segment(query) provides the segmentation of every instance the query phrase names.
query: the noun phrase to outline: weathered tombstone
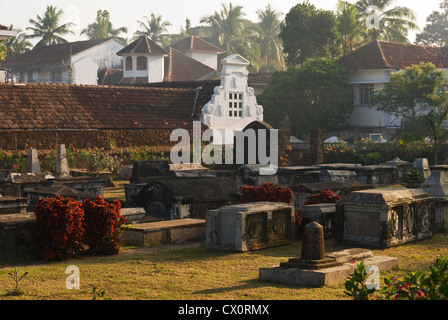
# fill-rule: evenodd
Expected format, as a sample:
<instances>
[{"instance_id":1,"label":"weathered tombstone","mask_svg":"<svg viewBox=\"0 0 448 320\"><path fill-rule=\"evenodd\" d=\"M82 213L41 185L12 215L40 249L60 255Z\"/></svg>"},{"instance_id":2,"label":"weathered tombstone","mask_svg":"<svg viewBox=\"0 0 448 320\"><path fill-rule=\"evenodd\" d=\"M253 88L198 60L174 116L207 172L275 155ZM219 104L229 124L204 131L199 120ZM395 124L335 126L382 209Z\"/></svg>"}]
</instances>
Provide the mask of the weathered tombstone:
<instances>
[{"instance_id":1,"label":"weathered tombstone","mask_svg":"<svg viewBox=\"0 0 448 320\"><path fill-rule=\"evenodd\" d=\"M430 167L431 175L427 179L420 187L423 190L433 197L448 197L448 165L439 165Z\"/></svg>"},{"instance_id":2,"label":"weathered tombstone","mask_svg":"<svg viewBox=\"0 0 448 320\"><path fill-rule=\"evenodd\" d=\"M65 146L65 144L61 144L58 148L58 152L56 164L55 175L56 178L67 177L71 176L70 175L67 156Z\"/></svg>"},{"instance_id":3,"label":"weathered tombstone","mask_svg":"<svg viewBox=\"0 0 448 320\"><path fill-rule=\"evenodd\" d=\"M221 207L218 209L208 211L206 217L206 245L207 249L238 251L243 251L254 250L288 244L292 243L294 239L295 217L293 206L285 203L275 202L253 202Z\"/></svg>"},{"instance_id":4,"label":"weathered tombstone","mask_svg":"<svg viewBox=\"0 0 448 320\"><path fill-rule=\"evenodd\" d=\"M313 130L311 131L310 142L310 147L311 165L321 164L324 163L324 131L319 129L317 130Z\"/></svg>"},{"instance_id":5,"label":"weathered tombstone","mask_svg":"<svg viewBox=\"0 0 448 320\"><path fill-rule=\"evenodd\" d=\"M413 165L411 162L401 160L401 159L397 157L392 160L386 162L384 165L392 166L396 167L397 171L397 177L398 181L401 181L404 177L406 172L410 171L412 169Z\"/></svg>"},{"instance_id":6,"label":"weathered tombstone","mask_svg":"<svg viewBox=\"0 0 448 320\"><path fill-rule=\"evenodd\" d=\"M333 267L341 264L334 259L335 258L326 257L324 243L324 233L323 228L318 222L311 222L305 226L304 238L302 248L301 258L291 258L288 262L280 263L280 267L289 268L294 268L315 270Z\"/></svg>"},{"instance_id":7,"label":"weathered tombstone","mask_svg":"<svg viewBox=\"0 0 448 320\"><path fill-rule=\"evenodd\" d=\"M319 172L319 180L322 182L336 181L338 182L351 181L355 181L356 179L357 174L353 171L345 170L326 170L324 169Z\"/></svg>"},{"instance_id":8,"label":"weathered tombstone","mask_svg":"<svg viewBox=\"0 0 448 320\"><path fill-rule=\"evenodd\" d=\"M40 167L37 150L35 149L30 149L28 153L27 166L27 173L39 173L41 172Z\"/></svg>"},{"instance_id":9,"label":"weathered tombstone","mask_svg":"<svg viewBox=\"0 0 448 320\"><path fill-rule=\"evenodd\" d=\"M431 173L431 171L429 167L429 163L427 158L416 158L415 160L414 158L413 169L415 170L417 170L420 171L424 176L426 180L430 175Z\"/></svg>"},{"instance_id":10,"label":"weathered tombstone","mask_svg":"<svg viewBox=\"0 0 448 320\"><path fill-rule=\"evenodd\" d=\"M432 236L435 222L435 210L436 200L421 189L372 189L352 192L336 204L335 229L335 237L338 242L363 246L385 248L403 244L418 240L426 239Z\"/></svg>"}]
</instances>

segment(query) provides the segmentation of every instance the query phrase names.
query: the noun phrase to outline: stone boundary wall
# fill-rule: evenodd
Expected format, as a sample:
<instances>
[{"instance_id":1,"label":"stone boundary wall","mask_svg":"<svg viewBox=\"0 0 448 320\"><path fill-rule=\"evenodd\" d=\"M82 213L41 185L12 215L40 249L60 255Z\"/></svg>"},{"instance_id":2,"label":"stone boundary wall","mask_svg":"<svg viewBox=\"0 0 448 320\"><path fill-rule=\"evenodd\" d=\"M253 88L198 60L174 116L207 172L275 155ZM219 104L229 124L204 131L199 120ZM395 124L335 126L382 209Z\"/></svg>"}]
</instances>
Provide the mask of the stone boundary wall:
<instances>
[{"instance_id":1,"label":"stone boundary wall","mask_svg":"<svg viewBox=\"0 0 448 320\"><path fill-rule=\"evenodd\" d=\"M26 151L32 148L39 150L49 150L59 144L73 145L77 148L86 148L103 147L107 149L112 142L116 148L124 148L138 146L148 146L154 148L156 152L169 152L173 146L177 144L177 141L171 142L170 137L171 133L174 129L136 129L128 130L124 129L110 130L26 130L16 130L0 131L0 150L17 151ZM289 153L291 149L289 138L289 130L279 130L279 166L289 166ZM193 134L191 129L187 129L190 134L192 143Z\"/></svg>"}]
</instances>

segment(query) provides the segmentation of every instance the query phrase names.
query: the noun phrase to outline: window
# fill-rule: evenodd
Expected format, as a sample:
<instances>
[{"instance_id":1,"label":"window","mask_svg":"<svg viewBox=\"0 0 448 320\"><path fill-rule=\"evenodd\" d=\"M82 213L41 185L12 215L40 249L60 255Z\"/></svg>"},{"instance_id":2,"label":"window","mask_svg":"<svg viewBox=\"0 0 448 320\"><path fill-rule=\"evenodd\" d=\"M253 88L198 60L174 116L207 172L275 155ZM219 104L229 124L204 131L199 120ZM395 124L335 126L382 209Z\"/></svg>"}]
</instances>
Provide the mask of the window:
<instances>
[{"instance_id":1,"label":"window","mask_svg":"<svg viewBox=\"0 0 448 320\"><path fill-rule=\"evenodd\" d=\"M139 56L137 59L137 70L147 70L147 58L143 56Z\"/></svg>"},{"instance_id":2,"label":"window","mask_svg":"<svg viewBox=\"0 0 448 320\"><path fill-rule=\"evenodd\" d=\"M53 71L52 74L52 82L54 83L58 83L62 82L62 71Z\"/></svg>"},{"instance_id":3,"label":"window","mask_svg":"<svg viewBox=\"0 0 448 320\"><path fill-rule=\"evenodd\" d=\"M360 87L359 94L360 92L359 99L359 104L363 105L367 105L371 104L371 99L373 94L374 86L373 84L369 84L365 85L361 85Z\"/></svg>"},{"instance_id":4,"label":"window","mask_svg":"<svg viewBox=\"0 0 448 320\"><path fill-rule=\"evenodd\" d=\"M133 69L132 58L133 57L128 56L126 59L126 70L128 71Z\"/></svg>"},{"instance_id":5,"label":"window","mask_svg":"<svg viewBox=\"0 0 448 320\"><path fill-rule=\"evenodd\" d=\"M243 103L243 94L241 93L229 93L229 117L242 117L243 109L242 107Z\"/></svg>"}]
</instances>

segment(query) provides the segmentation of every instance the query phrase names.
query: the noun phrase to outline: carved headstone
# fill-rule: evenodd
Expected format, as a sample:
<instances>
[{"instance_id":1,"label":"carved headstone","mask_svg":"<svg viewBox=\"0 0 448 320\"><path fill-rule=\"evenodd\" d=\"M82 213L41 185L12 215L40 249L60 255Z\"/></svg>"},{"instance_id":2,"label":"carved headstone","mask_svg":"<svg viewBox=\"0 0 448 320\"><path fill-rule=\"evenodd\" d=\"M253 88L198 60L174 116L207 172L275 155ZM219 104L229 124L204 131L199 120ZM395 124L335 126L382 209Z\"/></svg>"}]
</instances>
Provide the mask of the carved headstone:
<instances>
[{"instance_id":1,"label":"carved headstone","mask_svg":"<svg viewBox=\"0 0 448 320\"><path fill-rule=\"evenodd\" d=\"M61 144L60 146L59 144L57 159L56 163L55 176L57 178L65 177L69 177L70 175L68 164L67 154L66 153L65 144Z\"/></svg>"},{"instance_id":2,"label":"carved headstone","mask_svg":"<svg viewBox=\"0 0 448 320\"><path fill-rule=\"evenodd\" d=\"M35 149L30 149L28 153L27 166L27 173L39 173L41 172L40 167L37 150Z\"/></svg>"}]
</instances>

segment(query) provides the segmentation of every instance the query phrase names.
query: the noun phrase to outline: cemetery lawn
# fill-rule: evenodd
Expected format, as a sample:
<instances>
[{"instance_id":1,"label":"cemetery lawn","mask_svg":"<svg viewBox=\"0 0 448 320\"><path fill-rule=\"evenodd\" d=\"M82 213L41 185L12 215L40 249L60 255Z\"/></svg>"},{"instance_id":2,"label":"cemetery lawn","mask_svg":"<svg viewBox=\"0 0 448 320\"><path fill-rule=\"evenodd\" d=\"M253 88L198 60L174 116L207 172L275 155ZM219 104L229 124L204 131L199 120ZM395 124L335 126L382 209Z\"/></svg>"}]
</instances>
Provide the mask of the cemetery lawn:
<instances>
[{"instance_id":1,"label":"cemetery lawn","mask_svg":"<svg viewBox=\"0 0 448 320\"><path fill-rule=\"evenodd\" d=\"M205 249L205 242L193 242L182 244L159 245L154 247L122 247L120 254L108 256L87 256L61 262L25 261L0 261L0 300L89 300L93 298L92 288L97 287L105 292L104 299L119 300L228 300L232 299L245 300L351 300L344 293L344 283L335 287L311 288L303 288L259 281L258 277L259 267L275 266L292 257L299 257L302 241L297 241L290 245L243 253L219 252ZM381 278L390 275L404 276L407 272L420 270L426 273L437 254L448 257L448 235L438 234L429 239L383 250L373 250L375 255L393 256L399 259L400 270L381 273ZM66 280L69 275L64 272L69 265L76 265L80 272L80 289L66 289ZM19 288L24 292L19 296L8 295L15 283L8 274L14 271L16 265L19 275L29 272L19 283ZM325 244L327 252L345 249L349 247L337 243L333 240L327 240Z\"/></svg>"}]
</instances>

